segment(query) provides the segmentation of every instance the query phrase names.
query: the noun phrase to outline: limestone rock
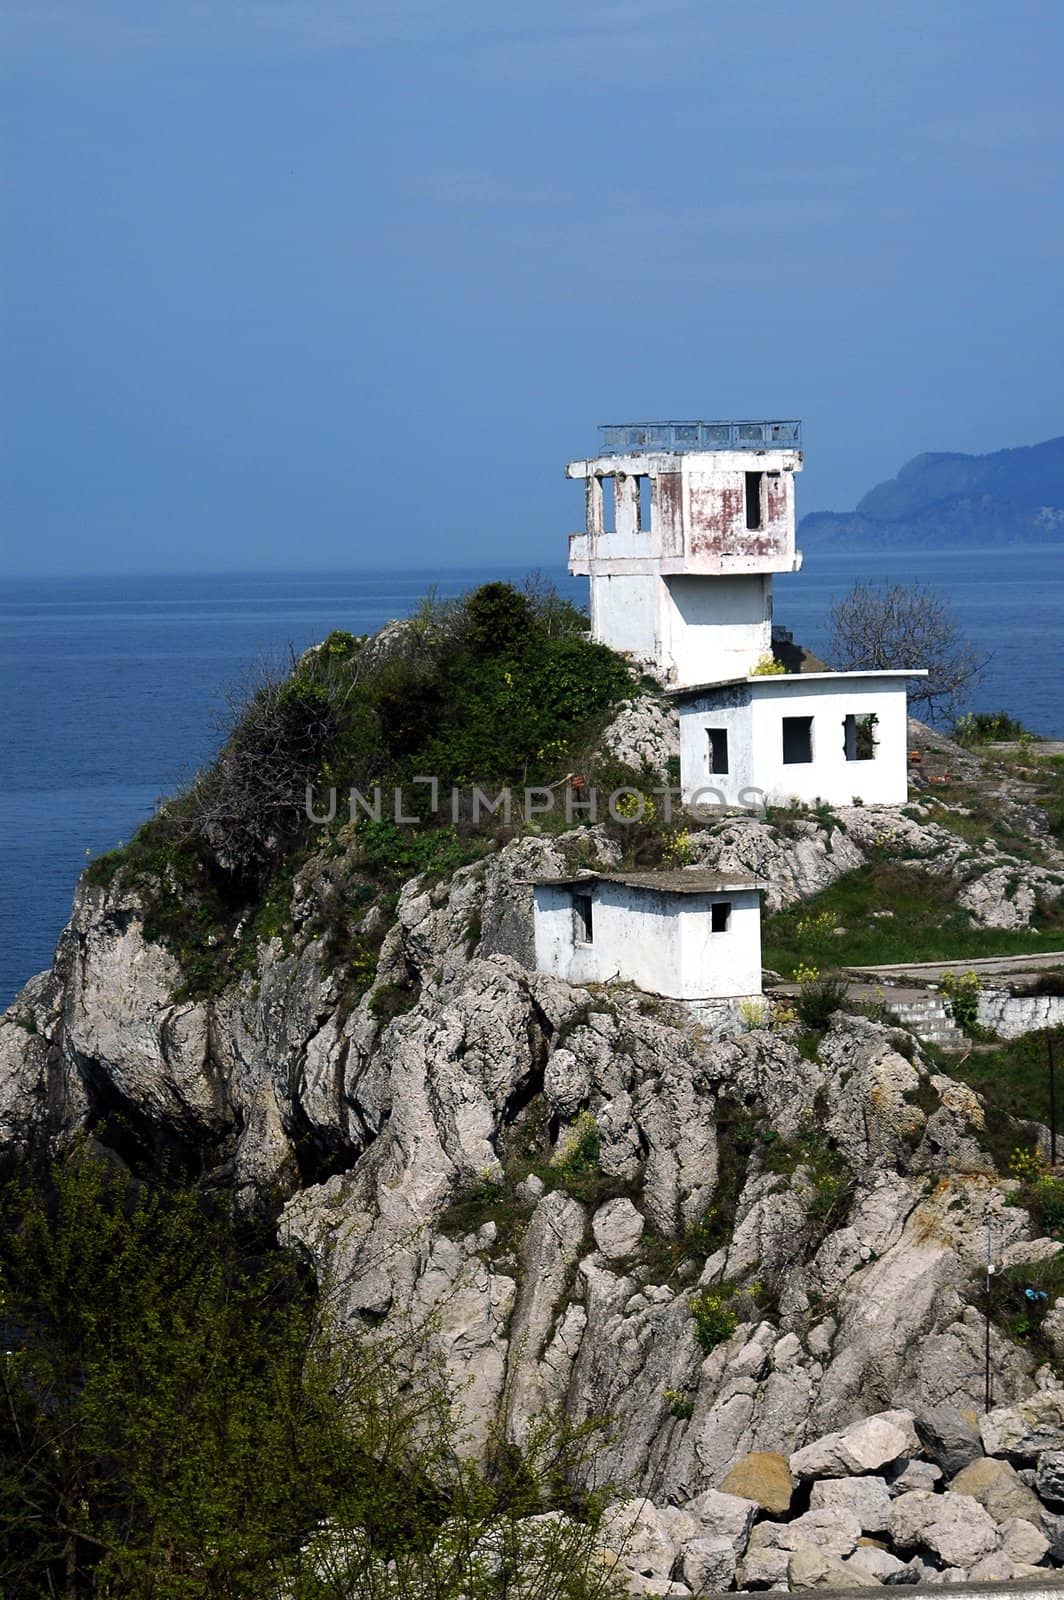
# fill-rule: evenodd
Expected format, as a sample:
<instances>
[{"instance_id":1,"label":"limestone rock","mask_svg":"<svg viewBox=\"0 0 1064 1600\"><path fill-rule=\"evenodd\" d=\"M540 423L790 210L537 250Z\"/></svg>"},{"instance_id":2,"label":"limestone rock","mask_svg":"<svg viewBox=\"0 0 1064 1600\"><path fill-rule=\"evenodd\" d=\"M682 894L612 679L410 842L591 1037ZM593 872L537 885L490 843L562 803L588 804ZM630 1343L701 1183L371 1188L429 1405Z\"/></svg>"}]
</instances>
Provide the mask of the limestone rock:
<instances>
[{"instance_id":1,"label":"limestone rock","mask_svg":"<svg viewBox=\"0 0 1064 1600\"><path fill-rule=\"evenodd\" d=\"M942 1468L930 1462L917 1459L908 1461L903 1471L891 1478L888 1488L892 1497L917 1489L934 1490L940 1483L943 1477Z\"/></svg>"},{"instance_id":2,"label":"limestone rock","mask_svg":"<svg viewBox=\"0 0 1064 1600\"><path fill-rule=\"evenodd\" d=\"M774 1451L754 1451L740 1458L723 1479L720 1486L722 1491L754 1501L763 1510L778 1517L789 1511L794 1489L794 1481L786 1458Z\"/></svg>"},{"instance_id":3,"label":"limestone rock","mask_svg":"<svg viewBox=\"0 0 1064 1600\"><path fill-rule=\"evenodd\" d=\"M1012 1466L1006 1461L990 1457L983 1457L964 1468L951 1481L948 1489L955 1494L970 1495L977 1500L999 1524L1016 1517L1024 1518L1033 1523L1038 1524L1042 1508L1036 1495L1023 1483Z\"/></svg>"},{"instance_id":4,"label":"limestone rock","mask_svg":"<svg viewBox=\"0 0 1064 1600\"><path fill-rule=\"evenodd\" d=\"M604 1512L600 1528L600 1538L610 1549L618 1552L622 1563L630 1572L647 1577L670 1579L677 1556L677 1551L666 1522L656 1508L647 1500L634 1498L612 1503Z\"/></svg>"},{"instance_id":5,"label":"limestone rock","mask_svg":"<svg viewBox=\"0 0 1064 1600\"><path fill-rule=\"evenodd\" d=\"M694 1594L731 1589L735 1578L737 1566L736 1547L731 1539L720 1535L698 1537L687 1541L682 1550L681 1574L684 1581Z\"/></svg>"},{"instance_id":6,"label":"limestone rock","mask_svg":"<svg viewBox=\"0 0 1064 1600\"><path fill-rule=\"evenodd\" d=\"M788 1523L761 1522L755 1525L750 1535L748 1554L755 1549L771 1548L793 1552L803 1548L811 1548L841 1559L853 1553L861 1533L860 1523L852 1512L841 1508L823 1508L812 1510Z\"/></svg>"},{"instance_id":7,"label":"limestone rock","mask_svg":"<svg viewBox=\"0 0 1064 1600\"><path fill-rule=\"evenodd\" d=\"M884 1478L876 1476L860 1476L849 1478L824 1479L813 1483L810 1499L810 1509L842 1508L851 1512L857 1518L864 1533L871 1534L886 1531L889 1525L891 1496Z\"/></svg>"},{"instance_id":8,"label":"limestone rock","mask_svg":"<svg viewBox=\"0 0 1064 1600\"><path fill-rule=\"evenodd\" d=\"M877 1545L859 1545L853 1554L845 1559L844 1565L852 1572L871 1582L904 1582L902 1575L908 1572L908 1564ZM916 1581L915 1573L911 1581Z\"/></svg>"},{"instance_id":9,"label":"limestone rock","mask_svg":"<svg viewBox=\"0 0 1064 1600\"><path fill-rule=\"evenodd\" d=\"M628 1198L618 1198L607 1202L597 1210L592 1221L592 1229L596 1244L604 1256L611 1260L629 1256L637 1247L644 1231L645 1218Z\"/></svg>"},{"instance_id":10,"label":"limestone rock","mask_svg":"<svg viewBox=\"0 0 1064 1600\"><path fill-rule=\"evenodd\" d=\"M967 1582L1012 1582L1021 1576L1020 1570L1014 1559L1003 1549L986 1554L967 1569Z\"/></svg>"},{"instance_id":11,"label":"limestone rock","mask_svg":"<svg viewBox=\"0 0 1064 1600\"><path fill-rule=\"evenodd\" d=\"M1040 1527L1049 1542L1048 1556L1056 1565L1064 1565L1064 1515L1045 1510L1040 1520Z\"/></svg>"},{"instance_id":12,"label":"limestone rock","mask_svg":"<svg viewBox=\"0 0 1064 1600\"><path fill-rule=\"evenodd\" d=\"M1064 1506L1064 1451L1056 1450L1046 1450L1039 1457L1037 1466L1034 1486L1039 1497L1048 1504L1055 1507Z\"/></svg>"},{"instance_id":13,"label":"limestone rock","mask_svg":"<svg viewBox=\"0 0 1064 1600\"><path fill-rule=\"evenodd\" d=\"M686 1504L683 1511L699 1525L701 1534L729 1538L739 1549L745 1546L759 1509L758 1504L751 1498L709 1488Z\"/></svg>"},{"instance_id":14,"label":"limestone rock","mask_svg":"<svg viewBox=\"0 0 1064 1600\"><path fill-rule=\"evenodd\" d=\"M1022 1515L1006 1519L1001 1525L1001 1548L1017 1562L1029 1565L1038 1565L1049 1551L1050 1542L1035 1523Z\"/></svg>"},{"instance_id":15,"label":"limestone rock","mask_svg":"<svg viewBox=\"0 0 1064 1600\"><path fill-rule=\"evenodd\" d=\"M996 1549L999 1541L997 1525L983 1507L970 1496L948 1492L939 1495L924 1491L913 1491L892 1501L889 1523L890 1538L900 1550L912 1550L924 1545L948 1565L965 1566Z\"/></svg>"},{"instance_id":16,"label":"limestone rock","mask_svg":"<svg viewBox=\"0 0 1064 1600\"><path fill-rule=\"evenodd\" d=\"M604 731L601 742L620 762L637 770L647 767L659 778L664 779L670 758L679 757L679 723L675 707L652 693L644 693L625 704Z\"/></svg>"},{"instance_id":17,"label":"limestone rock","mask_svg":"<svg viewBox=\"0 0 1064 1600\"><path fill-rule=\"evenodd\" d=\"M822 1588L841 1589L866 1587L867 1577L853 1570L844 1563L821 1550L805 1547L794 1552L788 1561L787 1574L792 1590Z\"/></svg>"},{"instance_id":18,"label":"limestone rock","mask_svg":"<svg viewBox=\"0 0 1064 1600\"><path fill-rule=\"evenodd\" d=\"M942 1404L921 1410L914 1419L923 1453L940 1468L947 1477L953 1477L971 1462L983 1455L983 1448L975 1420L966 1418L953 1406Z\"/></svg>"},{"instance_id":19,"label":"limestone rock","mask_svg":"<svg viewBox=\"0 0 1064 1600\"><path fill-rule=\"evenodd\" d=\"M788 1549L762 1545L756 1546L752 1544L739 1564L736 1573L736 1586L743 1590L789 1588L788 1576L791 1553Z\"/></svg>"},{"instance_id":20,"label":"limestone rock","mask_svg":"<svg viewBox=\"0 0 1064 1600\"><path fill-rule=\"evenodd\" d=\"M980 1429L983 1445L988 1455L1008 1456L1018 1460L1032 1460L1046 1450L1064 1450L1064 1390L1054 1388L1036 1393L1016 1406L996 1408L981 1420Z\"/></svg>"},{"instance_id":21,"label":"limestone rock","mask_svg":"<svg viewBox=\"0 0 1064 1600\"><path fill-rule=\"evenodd\" d=\"M866 856L849 831L839 827L824 829L815 821L796 820L786 836L767 822L752 818L725 822L709 831L691 833L699 864L725 870L755 872L765 880L765 910L773 913L821 891L844 873L863 865Z\"/></svg>"},{"instance_id":22,"label":"limestone rock","mask_svg":"<svg viewBox=\"0 0 1064 1600\"><path fill-rule=\"evenodd\" d=\"M585 1207L561 1191L550 1191L537 1204L521 1246L521 1285L509 1333L513 1347L521 1350L525 1359L510 1380L507 1409L507 1425L510 1436L521 1443L538 1416L555 1412L563 1403L573 1352L566 1347L564 1322L557 1331L563 1336L553 1349L547 1342L559 1296L582 1245L587 1216Z\"/></svg>"},{"instance_id":23,"label":"limestone rock","mask_svg":"<svg viewBox=\"0 0 1064 1600\"><path fill-rule=\"evenodd\" d=\"M799 1478L824 1477L839 1477L849 1474L873 1473L891 1464L906 1453L907 1443L906 1433L894 1423L873 1416L842 1431L827 1435L796 1452L790 1458L791 1471Z\"/></svg>"}]
</instances>

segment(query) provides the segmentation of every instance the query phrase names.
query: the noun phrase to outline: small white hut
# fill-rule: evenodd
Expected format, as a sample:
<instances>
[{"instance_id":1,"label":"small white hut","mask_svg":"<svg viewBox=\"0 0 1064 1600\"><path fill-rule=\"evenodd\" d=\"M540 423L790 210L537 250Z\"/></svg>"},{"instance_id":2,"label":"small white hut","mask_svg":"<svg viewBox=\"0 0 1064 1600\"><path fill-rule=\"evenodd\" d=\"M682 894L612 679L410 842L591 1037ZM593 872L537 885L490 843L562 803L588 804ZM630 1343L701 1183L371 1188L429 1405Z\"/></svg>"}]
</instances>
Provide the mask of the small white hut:
<instances>
[{"instance_id":1,"label":"small white hut","mask_svg":"<svg viewBox=\"0 0 1064 1600\"><path fill-rule=\"evenodd\" d=\"M685 805L757 807L762 804L810 803L904 805L907 799L907 679L927 675L923 671L816 672L746 677L671 691L679 710L683 799Z\"/></svg>"},{"instance_id":2,"label":"small white hut","mask_svg":"<svg viewBox=\"0 0 1064 1600\"><path fill-rule=\"evenodd\" d=\"M626 981L650 993L689 1002L749 999L761 995L760 880L752 876L688 868L674 871L589 873L540 880L534 884L536 968L572 983Z\"/></svg>"}]
</instances>

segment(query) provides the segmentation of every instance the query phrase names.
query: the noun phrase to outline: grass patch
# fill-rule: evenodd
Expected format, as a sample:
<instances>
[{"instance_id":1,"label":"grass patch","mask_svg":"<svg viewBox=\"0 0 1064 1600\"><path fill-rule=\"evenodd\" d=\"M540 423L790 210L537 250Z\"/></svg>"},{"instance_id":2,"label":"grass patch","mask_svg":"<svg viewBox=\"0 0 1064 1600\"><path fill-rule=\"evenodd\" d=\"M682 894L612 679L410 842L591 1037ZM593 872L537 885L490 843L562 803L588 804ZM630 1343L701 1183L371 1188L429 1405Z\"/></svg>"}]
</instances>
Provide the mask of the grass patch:
<instances>
[{"instance_id":1,"label":"grass patch","mask_svg":"<svg viewBox=\"0 0 1064 1600\"><path fill-rule=\"evenodd\" d=\"M993 1278L991 1317L1000 1330L1012 1341L1028 1349L1039 1363L1048 1362L1056 1369L1057 1363L1053 1351L1042 1331L1045 1318L1057 1298L1064 1294L1064 1251L1057 1256L1043 1261L1007 1268ZM983 1283L981 1278L974 1298L976 1303L984 1302Z\"/></svg>"},{"instance_id":2,"label":"grass patch","mask_svg":"<svg viewBox=\"0 0 1064 1600\"><path fill-rule=\"evenodd\" d=\"M1048 1123L1050 1112L1046 1037L1053 1037L1055 1054L1058 1116L1061 1128L1061 1152L1064 1153L1064 1028L1037 1032L974 1051L959 1066L952 1056L939 1057L938 1070L967 1084L986 1099L988 1114Z\"/></svg>"},{"instance_id":3,"label":"grass patch","mask_svg":"<svg viewBox=\"0 0 1064 1600\"><path fill-rule=\"evenodd\" d=\"M763 928L763 963L788 976L800 965L813 961L825 965L866 966L1032 953L1057 949L1064 937L1059 906L1039 932L977 928L955 899L957 883L896 862L875 862L846 875L815 897L766 919Z\"/></svg>"}]
</instances>

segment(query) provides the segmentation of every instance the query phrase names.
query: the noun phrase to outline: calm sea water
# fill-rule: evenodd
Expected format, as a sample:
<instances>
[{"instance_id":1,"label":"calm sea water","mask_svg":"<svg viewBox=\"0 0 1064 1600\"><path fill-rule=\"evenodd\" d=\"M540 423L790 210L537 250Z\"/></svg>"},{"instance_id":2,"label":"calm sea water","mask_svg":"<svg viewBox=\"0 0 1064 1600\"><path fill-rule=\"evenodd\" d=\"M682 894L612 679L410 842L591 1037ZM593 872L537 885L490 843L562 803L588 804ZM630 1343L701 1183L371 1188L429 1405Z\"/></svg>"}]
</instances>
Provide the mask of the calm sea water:
<instances>
[{"instance_id":1,"label":"calm sea water","mask_svg":"<svg viewBox=\"0 0 1064 1600\"><path fill-rule=\"evenodd\" d=\"M212 754L227 691L248 681L258 661L301 650L336 627L364 633L410 611L430 586L449 596L483 581L520 574L487 569L466 572L285 575L20 581L0 585L0 693L5 721L0 756L0 1004L6 1004L28 977L48 964L84 860L128 838L162 795L172 791ZM860 577L932 584L948 597L963 628L993 658L976 704L1010 711L1040 733L1064 738L1061 681L1063 550L854 555L808 553L802 573L777 580L775 616L813 649L823 645L822 623L829 602ZM547 573L564 593L583 603L587 586L560 571Z\"/></svg>"}]
</instances>

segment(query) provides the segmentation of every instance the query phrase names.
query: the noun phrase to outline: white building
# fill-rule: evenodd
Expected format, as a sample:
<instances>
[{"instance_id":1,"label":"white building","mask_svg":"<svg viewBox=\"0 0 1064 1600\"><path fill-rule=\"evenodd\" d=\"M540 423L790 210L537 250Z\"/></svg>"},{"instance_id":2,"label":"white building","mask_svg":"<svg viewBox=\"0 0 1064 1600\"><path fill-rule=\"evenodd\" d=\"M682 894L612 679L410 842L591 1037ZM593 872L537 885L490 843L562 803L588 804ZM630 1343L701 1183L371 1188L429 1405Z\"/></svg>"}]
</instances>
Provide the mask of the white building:
<instances>
[{"instance_id":1,"label":"white building","mask_svg":"<svg viewBox=\"0 0 1064 1600\"><path fill-rule=\"evenodd\" d=\"M893 671L839 673L807 673L741 678L671 691L679 709L681 781L684 805L757 807L765 803L904 804L907 799L907 678L921 674Z\"/></svg>"},{"instance_id":2,"label":"white building","mask_svg":"<svg viewBox=\"0 0 1064 1600\"><path fill-rule=\"evenodd\" d=\"M803 672L760 676L754 672L772 653L772 575L801 567L796 545L795 474L802 469L799 422L667 423L606 426L599 455L567 465L567 476L585 481L586 531L570 538L569 571L589 577L592 636L654 671L678 699L681 724L681 778L685 803L711 789L726 806L803 802L904 804L907 798L907 727L905 678L925 675L914 671L857 673Z\"/></svg>"},{"instance_id":3,"label":"white building","mask_svg":"<svg viewBox=\"0 0 1064 1600\"><path fill-rule=\"evenodd\" d=\"M772 573L796 571L802 562L795 548L795 475L802 468L798 422L648 424L603 428L603 449L596 457L568 463L567 476L585 481L586 530L570 538L569 571L590 579L590 611L593 637L657 670L665 682L684 685L743 675L771 651Z\"/></svg>"},{"instance_id":4,"label":"white building","mask_svg":"<svg viewBox=\"0 0 1064 1600\"><path fill-rule=\"evenodd\" d=\"M541 880L534 885L535 951L537 969L575 984L626 981L647 992L688 1002L710 1002L760 996L761 987L760 882L756 877L690 869L668 872L589 873Z\"/></svg>"}]
</instances>

